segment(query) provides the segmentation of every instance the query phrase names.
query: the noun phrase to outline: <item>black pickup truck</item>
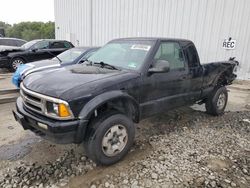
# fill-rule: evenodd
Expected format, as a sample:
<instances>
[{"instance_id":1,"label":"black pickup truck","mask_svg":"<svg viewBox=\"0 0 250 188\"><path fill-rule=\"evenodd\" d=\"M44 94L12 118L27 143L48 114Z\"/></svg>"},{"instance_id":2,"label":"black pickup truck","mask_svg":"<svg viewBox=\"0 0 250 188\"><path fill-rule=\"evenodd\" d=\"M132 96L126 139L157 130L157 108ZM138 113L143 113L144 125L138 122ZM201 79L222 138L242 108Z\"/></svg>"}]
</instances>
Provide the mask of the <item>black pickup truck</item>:
<instances>
[{"instance_id":1,"label":"black pickup truck","mask_svg":"<svg viewBox=\"0 0 250 188\"><path fill-rule=\"evenodd\" d=\"M15 118L23 127L57 143L83 143L88 156L97 163L105 165L113 164L123 158L132 146L135 134L135 127L134 123L138 123L141 119L184 105L199 104L205 103L207 113L214 115L222 115L226 106L228 97L227 90L225 86L231 84L236 77L234 70L238 63L232 59L228 61L217 62L201 65L195 46L192 41L180 39L150 38L127 38L113 40L100 49L83 64L77 65L35 73L26 77L21 85L20 92L22 96L17 99L16 106L17 110L13 111Z\"/></svg>"}]
</instances>

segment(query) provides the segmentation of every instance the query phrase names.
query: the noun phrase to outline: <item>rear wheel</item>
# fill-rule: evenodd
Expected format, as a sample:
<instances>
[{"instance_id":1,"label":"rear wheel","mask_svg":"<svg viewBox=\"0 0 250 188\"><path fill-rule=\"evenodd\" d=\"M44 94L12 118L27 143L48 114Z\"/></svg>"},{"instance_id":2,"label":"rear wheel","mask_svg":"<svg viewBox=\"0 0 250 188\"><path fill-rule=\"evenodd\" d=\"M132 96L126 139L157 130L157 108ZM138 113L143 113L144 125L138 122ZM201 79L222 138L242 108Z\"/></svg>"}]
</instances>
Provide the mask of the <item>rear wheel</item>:
<instances>
[{"instance_id":1,"label":"rear wheel","mask_svg":"<svg viewBox=\"0 0 250 188\"><path fill-rule=\"evenodd\" d=\"M214 90L208 98L206 102L206 110L209 114L217 116L223 114L227 104L228 98L228 93L226 87L222 86L224 87L218 87L214 89Z\"/></svg>"},{"instance_id":2,"label":"rear wheel","mask_svg":"<svg viewBox=\"0 0 250 188\"><path fill-rule=\"evenodd\" d=\"M133 143L135 134L135 128L133 122L125 115L115 111L109 111L101 114L91 122L87 133L87 137L84 143L86 152L89 158L98 164L106 165L110 165L115 163L122 159L127 153L131 147Z\"/></svg>"},{"instance_id":3,"label":"rear wheel","mask_svg":"<svg viewBox=\"0 0 250 188\"><path fill-rule=\"evenodd\" d=\"M10 70L13 72L17 70L15 69L17 69L19 65L23 64L26 62L21 58L13 58L11 61L11 65Z\"/></svg>"}]
</instances>

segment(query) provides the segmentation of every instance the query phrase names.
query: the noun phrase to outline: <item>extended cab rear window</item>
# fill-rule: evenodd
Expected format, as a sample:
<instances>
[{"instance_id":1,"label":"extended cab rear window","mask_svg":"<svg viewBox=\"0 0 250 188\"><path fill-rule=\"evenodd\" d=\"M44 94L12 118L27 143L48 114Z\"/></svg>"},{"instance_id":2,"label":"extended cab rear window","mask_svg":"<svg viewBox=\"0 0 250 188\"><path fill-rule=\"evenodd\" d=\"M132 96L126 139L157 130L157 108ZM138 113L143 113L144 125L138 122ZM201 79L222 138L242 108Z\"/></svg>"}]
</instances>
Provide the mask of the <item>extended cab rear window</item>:
<instances>
[{"instance_id":1,"label":"extended cab rear window","mask_svg":"<svg viewBox=\"0 0 250 188\"><path fill-rule=\"evenodd\" d=\"M189 67L192 68L190 67L195 67L199 66L199 62L196 49L195 49L194 45L189 45L186 49L187 56L188 62Z\"/></svg>"}]
</instances>

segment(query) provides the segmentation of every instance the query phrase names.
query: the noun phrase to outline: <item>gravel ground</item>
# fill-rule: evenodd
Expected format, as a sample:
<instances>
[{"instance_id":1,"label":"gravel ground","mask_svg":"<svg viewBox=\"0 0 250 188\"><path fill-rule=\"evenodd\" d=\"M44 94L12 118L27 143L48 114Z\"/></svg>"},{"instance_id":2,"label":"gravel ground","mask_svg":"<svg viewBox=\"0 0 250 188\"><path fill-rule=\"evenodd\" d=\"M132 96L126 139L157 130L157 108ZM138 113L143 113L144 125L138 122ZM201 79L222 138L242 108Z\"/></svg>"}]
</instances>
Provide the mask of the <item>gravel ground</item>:
<instances>
[{"instance_id":1,"label":"gravel ground","mask_svg":"<svg viewBox=\"0 0 250 188\"><path fill-rule=\"evenodd\" d=\"M217 117L213 117L199 111L195 111L189 108L183 108L170 113L161 115L142 121L137 127L137 135L135 144L126 158L118 164L108 167L98 167L83 154L75 153L74 150L68 151L56 160L42 165L37 163L30 164L21 162L14 168L10 168L3 173L4 177L0 182L0 187L59 187L63 186L68 187L132 187L221 187L250 187L250 112L246 111L238 112L226 112L223 116Z\"/></svg>"},{"instance_id":2,"label":"gravel ground","mask_svg":"<svg viewBox=\"0 0 250 188\"><path fill-rule=\"evenodd\" d=\"M25 188L32 187L37 187L41 188L44 187L59 186L63 186L67 184L68 178L85 174L89 170L93 169L96 165L84 156L78 156L72 151L66 153L62 156L52 163L47 163L44 165L40 165L37 163L24 163L20 162L18 166L12 169L8 169L0 183L0 186L8 188L17 187L21 187Z\"/></svg>"},{"instance_id":3,"label":"gravel ground","mask_svg":"<svg viewBox=\"0 0 250 188\"><path fill-rule=\"evenodd\" d=\"M194 112L192 117L187 114L182 114L177 112L174 116L165 115L159 116L143 122L139 127L141 130L140 137L144 139L144 144L147 148L147 143L152 147L151 151L143 158L129 163L125 170L123 169L118 172L112 173L90 183L92 187L162 187L250 187L250 112L227 112L224 116L218 117L212 117L199 112ZM148 125L146 129L144 128L145 124L151 124L154 121L154 129ZM148 134L150 137L146 139ZM137 141L140 141L139 137Z\"/></svg>"}]
</instances>

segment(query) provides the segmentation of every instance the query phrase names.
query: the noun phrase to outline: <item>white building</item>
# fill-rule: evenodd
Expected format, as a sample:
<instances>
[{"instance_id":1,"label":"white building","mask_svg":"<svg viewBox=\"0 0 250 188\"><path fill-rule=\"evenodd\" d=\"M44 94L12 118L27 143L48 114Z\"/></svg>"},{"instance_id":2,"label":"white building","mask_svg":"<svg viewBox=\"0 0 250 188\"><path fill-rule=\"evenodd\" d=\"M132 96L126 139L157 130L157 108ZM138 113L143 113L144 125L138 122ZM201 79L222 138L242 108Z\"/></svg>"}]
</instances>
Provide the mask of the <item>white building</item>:
<instances>
[{"instance_id":1,"label":"white building","mask_svg":"<svg viewBox=\"0 0 250 188\"><path fill-rule=\"evenodd\" d=\"M240 62L240 66L238 70L238 78L243 79L250 79L250 0L55 0L56 39L68 39L76 45L83 46L100 46L112 39L122 37L146 36L184 38L192 40L196 44L200 57L202 63L222 60L226 60L230 57L235 57ZM223 48L223 42L227 41L231 38L232 45L227 49Z\"/></svg>"}]
</instances>

